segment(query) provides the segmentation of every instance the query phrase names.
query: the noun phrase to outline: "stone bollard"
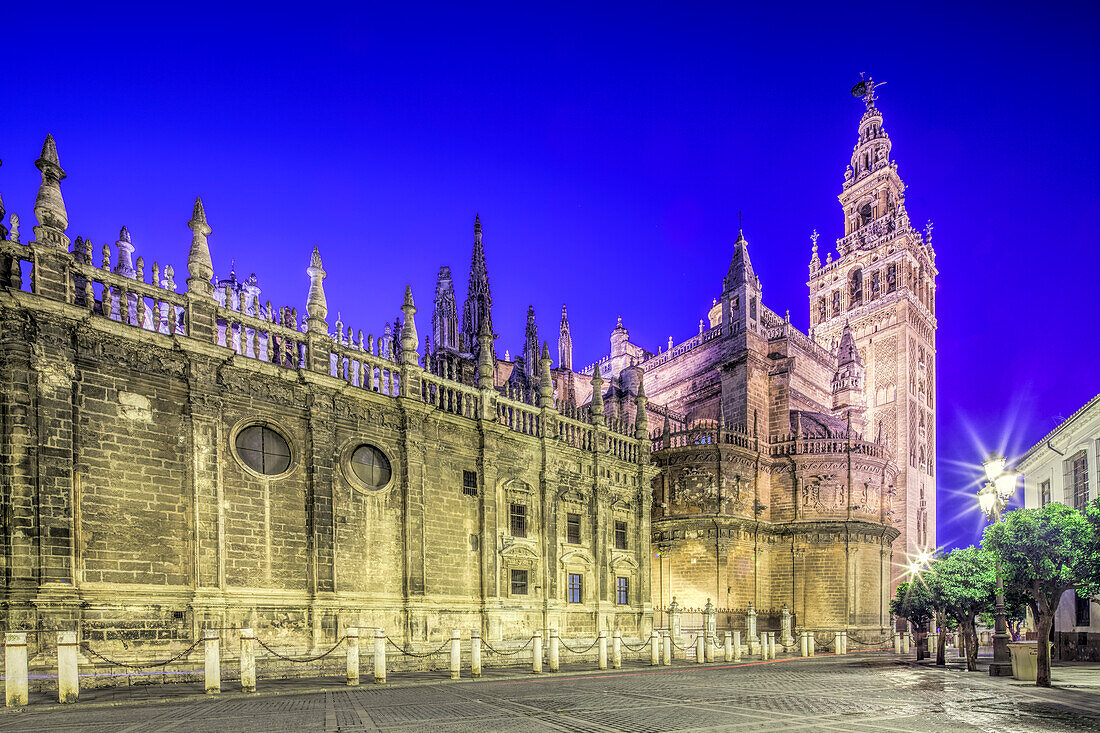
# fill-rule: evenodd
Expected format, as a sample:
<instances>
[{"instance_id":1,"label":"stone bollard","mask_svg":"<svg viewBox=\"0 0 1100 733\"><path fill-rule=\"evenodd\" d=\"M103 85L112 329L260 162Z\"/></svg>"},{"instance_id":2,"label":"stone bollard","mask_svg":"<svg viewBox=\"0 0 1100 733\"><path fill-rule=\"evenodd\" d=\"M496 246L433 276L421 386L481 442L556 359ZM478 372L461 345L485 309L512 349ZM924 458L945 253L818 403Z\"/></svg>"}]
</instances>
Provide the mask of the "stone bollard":
<instances>
[{"instance_id":1,"label":"stone bollard","mask_svg":"<svg viewBox=\"0 0 1100 733\"><path fill-rule=\"evenodd\" d=\"M900 633L895 630L893 633L893 646L895 654L902 654L902 641Z\"/></svg>"},{"instance_id":2,"label":"stone bollard","mask_svg":"<svg viewBox=\"0 0 1100 733\"><path fill-rule=\"evenodd\" d=\"M808 642L809 656L811 657L815 656L815 631L807 631L808 638Z\"/></svg>"},{"instance_id":3,"label":"stone bollard","mask_svg":"<svg viewBox=\"0 0 1100 733\"><path fill-rule=\"evenodd\" d=\"M759 651L759 658L762 660L768 660L768 632L761 632L759 635L760 642Z\"/></svg>"},{"instance_id":4,"label":"stone bollard","mask_svg":"<svg viewBox=\"0 0 1100 733\"><path fill-rule=\"evenodd\" d=\"M255 637L252 628L240 628L240 677L242 692L249 693L255 692L256 686L255 652L254 647Z\"/></svg>"},{"instance_id":5,"label":"stone bollard","mask_svg":"<svg viewBox=\"0 0 1100 733\"><path fill-rule=\"evenodd\" d=\"M79 690L78 677L78 651L77 632L63 632L58 633L57 643L58 675L58 694L60 703L71 703L76 702Z\"/></svg>"},{"instance_id":6,"label":"stone bollard","mask_svg":"<svg viewBox=\"0 0 1100 733\"><path fill-rule=\"evenodd\" d=\"M669 607L669 631L670 635L677 638L681 638L681 610L674 596Z\"/></svg>"},{"instance_id":7,"label":"stone bollard","mask_svg":"<svg viewBox=\"0 0 1100 733\"><path fill-rule=\"evenodd\" d=\"M481 654L481 639L479 630L471 630L471 676L476 679L481 677L482 673Z\"/></svg>"},{"instance_id":8,"label":"stone bollard","mask_svg":"<svg viewBox=\"0 0 1100 733\"><path fill-rule=\"evenodd\" d=\"M651 654L651 666L660 666L660 634L656 629L652 629L650 638Z\"/></svg>"},{"instance_id":9,"label":"stone bollard","mask_svg":"<svg viewBox=\"0 0 1100 733\"><path fill-rule=\"evenodd\" d=\"M454 680L460 679L461 651L461 635L459 629L453 629L451 634L450 663L450 678Z\"/></svg>"},{"instance_id":10,"label":"stone bollard","mask_svg":"<svg viewBox=\"0 0 1100 733\"><path fill-rule=\"evenodd\" d=\"M733 660L737 662L741 661L742 656L741 643L741 634L740 630L735 630L733 633L733 640L732 644L733 648Z\"/></svg>"},{"instance_id":11,"label":"stone bollard","mask_svg":"<svg viewBox=\"0 0 1100 733\"><path fill-rule=\"evenodd\" d=\"M800 651L801 657L809 657L809 645L807 632L805 630L801 630L799 635L800 639Z\"/></svg>"},{"instance_id":12,"label":"stone bollard","mask_svg":"<svg viewBox=\"0 0 1100 733\"><path fill-rule=\"evenodd\" d=\"M347 655L346 668L347 684L350 686L356 686L360 684L359 641L359 629L350 627L345 630L347 646Z\"/></svg>"},{"instance_id":13,"label":"stone bollard","mask_svg":"<svg viewBox=\"0 0 1100 733\"><path fill-rule=\"evenodd\" d=\"M7 707L27 706L29 693L28 680L27 636L25 632L10 632L5 634L5 677L6 703Z\"/></svg>"},{"instance_id":14,"label":"stone bollard","mask_svg":"<svg viewBox=\"0 0 1100 733\"><path fill-rule=\"evenodd\" d=\"M598 648L598 669L606 670L608 665L607 630L600 630L598 634L597 644Z\"/></svg>"},{"instance_id":15,"label":"stone bollard","mask_svg":"<svg viewBox=\"0 0 1100 733\"><path fill-rule=\"evenodd\" d=\"M696 661L701 664L706 662L706 639L704 633L700 632L696 637Z\"/></svg>"},{"instance_id":16,"label":"stone bollard","mask_svg":"<svg viewBox=\"0 0 1100 733\"><path fill-rule=\"evenodd\" d=\"M712 632L707 632L704 637L705 660L709 663L715 661L714 656L714 650L717 643L717 636Z\"/></svg>"},{"instance_id":17,"label":"stone bollard","mask_svg":"<svg viewBox=\"0 0 1100 733\"><path fill-rule=\"evenodd\" d=\"M617 629L613 631L612 644L612 667L619 670L622 666L622 643L621 630Z\"/></svg>"},{"instance_id":18,"label":"stone bollard","mask_svg":"<svg viewBox=\"0 0 1100 733\"><path fill-rule=\"evenodd\" d=\"M908 631L902 633L901 644L901 653L906 655L910 653L910 646L911 640L910 635Z\"/></svg>"},{"instance_id":19,"label":"stone bollard","mask_svg":"<svg viewBox=\"0 0 1100 733\"><path fill-rule=\"evenodd\" d=\"M776 632L768 632L768 658L774 660L776 655Z\"/></svg>"},{"instance_id":20,"label":"stone bollard","mask_svg":"<svg viewBox=\"0 0 1100 733\"><path fill-rule=\"evenodd\" d=\"M374 681L377 684L382 684L386 682L386 648L385 646L386 636L383 628L376 628L374 636L374 671L373 669Z\"/></svg>"},{"instance_id":21,"label":"stone bollard","mask_svg":"<svg viewBox=\"0 0 1100 733\"><path fill-rule=\"evenodd\" d=\"M757 631L757 613L752 602L750 600L746 614L746 640L749 650L749 655L753 657L756 653L756 647L759 642Z\"/></svg>"},{"instance_id":22,"label":"stone bollard","mask_svg":"<svg viewBox=\"0 0 1100 733\"><path fill-rule=\"evenodd\" d=\"M552 627L549 631L549 671L556 674L560 668L560 643L559 630Z\"/></svg>"},{"instance_id":23,"label":"stone bollard","mask_svg":"<svg viewBox=\"0 0 1100 733\"><path fill-rule=\"evenodd\" d=\"M220 638L217 630L208 629L204 631L205 653L205 694L220 694Z\"/></svg>"},{"instance_id":24,"label":"stone bollard","mask_svg":"<svg viewBox=\"0 0 1100 733\"><path fill-rule=\"evenodd\" d=\"M669 632L665 630L663 637L663 664L667 666L672 664L672 653L671 636Z\"/></svg>"},{"instance_id":25,"label":"stone bollard","mask_svg":"<svg viewBox=\"0 0 1100 733\"><path fill-rule=\"evenodd\" d=\"M781 636L780 643L785 649L793 648L794 643L794 639L792 635L792 618L787 604L783 603L781 610Z\"/></svg>"},{"instance_id":26,"label":"stone bollard","mask_svg":"<svg viewBox=\"0 0 1100 733\"><path fill-rule=\"evenodd\" d=\"M542 673L542 637L540 629L533 632L532 643L533 650L532 663L532 669L533 673Z\"/></svg>"},{"instance_id":27,"label":"stone bollard","mask_svg":"<svg viewBox=\"0 0 1100 733\"><path fill-rule=\"evenodd\" d=\"M724 660L727 662L733 662L733 653L732 634L730 631L726 631L724 635Z\"/></svg>"},{"instance_id":28,"label":"stone bollard","mask_svg":"<svg viewBox=\"0 0 1100 733\"><path fill-rule=\"evenodd\" d=\"M840 631L839 634L839 646L837 652L839 654L847 654L848 644L848 637L846 631Z\"/></svg>"}]
</instances>

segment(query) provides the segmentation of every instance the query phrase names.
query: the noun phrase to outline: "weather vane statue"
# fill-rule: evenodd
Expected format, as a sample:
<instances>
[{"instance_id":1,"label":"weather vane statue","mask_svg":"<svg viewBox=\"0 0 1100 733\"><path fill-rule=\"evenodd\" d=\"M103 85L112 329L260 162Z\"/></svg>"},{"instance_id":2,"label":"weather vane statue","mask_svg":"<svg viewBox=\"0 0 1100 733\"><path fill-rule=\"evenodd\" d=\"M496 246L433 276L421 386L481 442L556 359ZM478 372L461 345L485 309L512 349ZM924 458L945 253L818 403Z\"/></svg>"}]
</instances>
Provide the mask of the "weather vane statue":
<instances>
[{"instance_id":1,"label":"weather vane statue","mask_svg":"<svg viewBox=\"0 0 1100 733\"><path fill-rule=\"evenodd\" d=\"M883 86L886 82L876 84L872 78L863 78L866 72L861 72L861 80L851 88L851 96L863 99L868 109L872 108L877 97L875 90L877 86Z\"/></svg>"}]
</instances>

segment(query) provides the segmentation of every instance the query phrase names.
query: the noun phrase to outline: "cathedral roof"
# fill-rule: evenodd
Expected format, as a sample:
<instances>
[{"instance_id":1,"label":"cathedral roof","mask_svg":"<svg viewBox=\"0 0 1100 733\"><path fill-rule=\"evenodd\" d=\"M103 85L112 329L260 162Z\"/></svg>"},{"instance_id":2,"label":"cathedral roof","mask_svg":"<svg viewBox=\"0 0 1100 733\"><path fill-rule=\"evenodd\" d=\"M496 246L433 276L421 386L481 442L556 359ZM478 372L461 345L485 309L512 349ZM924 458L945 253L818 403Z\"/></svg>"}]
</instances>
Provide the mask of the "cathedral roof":
<instances>
[{"instance_id":1,"label":"cathedral roof","mask_svg":"<svg viewBox=\"0 0 1100 733\"><path fill-rule=\"evenodd\" d=\"M790 412L790 422L791 432L806 437L820 437L845 435L847 428L847 424L845 420L821 413L794 410Z\"/></svg>"}]
</instances>

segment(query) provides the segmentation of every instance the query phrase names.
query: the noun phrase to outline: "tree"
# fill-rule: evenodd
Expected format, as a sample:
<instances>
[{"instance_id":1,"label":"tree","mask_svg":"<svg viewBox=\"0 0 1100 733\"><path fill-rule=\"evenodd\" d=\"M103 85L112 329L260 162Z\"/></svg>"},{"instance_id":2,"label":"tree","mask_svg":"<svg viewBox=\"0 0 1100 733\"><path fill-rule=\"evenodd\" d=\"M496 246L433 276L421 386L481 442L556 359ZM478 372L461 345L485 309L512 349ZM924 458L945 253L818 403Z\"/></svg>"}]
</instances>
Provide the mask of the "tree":
<instances>
[{"instance_id":1,"label":"tree","mask_svg":"<svg viewBox=\"0 0 1100 733\"><path fill-rule=\"evenodd\" d=\"M1052 503L1038 509L1020 509L1006 513L1003 520L986 527L981 545L1000 557L1003 583L1025 593L1038 624L1038 657L1037 686L1050 687L1050 652L1048 640L1059 601L1065 592L1075 590L1092 596L1100 590L1100 503L1094 502L1082 512L1059 503Z\"/></svg>"},{"instance_id":2,"label":"tree","mask_svg":"<svg viewBox=\"0 0 1100 733\"><path fill-rule=\"evenodd\" d=\"M890 607L892 613L899 617L907 619L917 632L917 659L923 659L922 641L924 628L934 615L935 609L932 596L928 588L918 576L911 581L902 582L898 585L895 599L891 600Z\"/></svg>"},{"instance_id":3,"label":"tree","mask_svg":"<svg viewBox=\"0 0 1100 733\"><path fill-rule=\"evenodd\" d=\"M959 624L960 632L966 639L966 662L968 671L976 671L977 649L976 617L982 612L993 608L995 588L995 556L987 550L971 546L956 549L933 561L925 578L934 604L940 614L951 617ZM945 664L945 645L941 634L937 655L937 665Z\"/></svg>"}]
</instances>

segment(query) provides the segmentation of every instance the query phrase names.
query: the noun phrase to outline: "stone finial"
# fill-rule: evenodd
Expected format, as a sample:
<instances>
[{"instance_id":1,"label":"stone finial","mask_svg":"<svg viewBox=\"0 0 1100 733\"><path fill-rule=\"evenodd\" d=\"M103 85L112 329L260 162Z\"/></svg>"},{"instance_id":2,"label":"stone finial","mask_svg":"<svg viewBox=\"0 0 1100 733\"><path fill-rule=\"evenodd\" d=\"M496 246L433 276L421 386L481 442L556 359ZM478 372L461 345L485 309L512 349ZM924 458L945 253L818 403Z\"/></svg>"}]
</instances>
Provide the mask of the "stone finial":
<instances>
[{"instance_id":1,"label":"stone finial","mask_svg":"<svg viewBox=\"0 0 1100 733\"><path fill-rule=\"evenodd\" d=\"M11 221L11 230L9 235L10 241L18 243L19 241L19 231L20 221L18 215L12 212L10 219Z\"/></svg>"},{"instance_id":2,"label":"stone finial","mask_svg":"<svg viewBox=\"0 0 1100 733\"><path fill-rule=\"evenodd\" d=\"M310 286L307 304L307 330L311 333L315 333L323 335L328 333L328 326L326 321L327 313L327 301L323 287L323 281L326 275L322 265L319 249L314 246L307 271L310 279Z\"/></svg>"},{"instance_id":3,"label":"stone finial","mask_svg":"<svg viewBox=\"0 0 1100 733\"><path fill-rule=\"evenodd\" d=\"M101 268L105 270L110 270L111 251L108 243L104 243L101 252Z\"/></svg>"},{"instance_id":4,"label":"stone finial","mask_svg":"<svg viewBox=\"0 0 1100 733\"><path fill-rule=\"evenodd\" d=\"M177 286L174 280L174 269L172 265L166 265L164 272L164 278L163 287L170 292L174 292Z\"/></svg>"},{"instance_id":5,"label":"stone finial","mask_svg":"<svg viewBox=\"0 0 1100 733\"><path fill-rule=\"evenodd\" d=\"M553 382L551 372L551 361L548 343L544 341L541 354L539 361L539 383L540 405L544 407L548 407L552 406L553 392Z\"/></svg>"},{"instance_id":6,"label":"stone finial","mask_svg":"<svg viewBox=\"0 0 1100 733\"><path fill-rule=\"evenodd\" d=\"M818 239L820 235L815 228L810 236L812 243L812 252L809 267L811 275L821 268L821 262L818 253Z\"/></svg>"},{"instance_id":7,"label":"stone finial","mask_svg":"<svg viewBox=\"0 0 1100 733\"><path fill-rule=\"evenodd\" d=\"M636 417L635 438L640 440L648 437L648 419L646 409L648 401L644 388L644 376L639 368L637 394L635 400L636 408Z\"/></svg>"},{"instance_id":8,"label":"stone finial","mask_svg":"<svg viewBox=\"0 0 1100 733\"><path fill-rule=\"evenodd\" d=\"M590 406L591 416L591 420L594 425L600 426L605 425L604 406L602 390L603 380L600 373L600 367L597 363L593 368L593 375L591 380L592 390L592 396Z\"/></svg>"},{"instance_id":9,"label":"stone finial","mask_svg":"<svg viewBox=\"0 0 1100 733\"><path fill-rule=\"evenodd\" d=\"M488 318L481 320L478 336L479 349L478 362L478 386L482 389L492 389L494 385L494 363L492 352L494 335L490 332Z\"/></svg>"},{"instance_id":10,"label":"stone finial","mask_svg":"<svg viewBox=\"0 0 1100 733\"><path fill-rule=\"evenodd\" d=\"M411 285L407 285L405 291L404 302L401 308L404 315L404 321L401 332L400 339L402 351L402 363L411 366L416 366L418 362L418 355L419 341L415 321L415 314L417 310L414 304Z\"/></svg>"},{"instance_id":11,"label":"stone finial","mask_svg":"<svg viewBox=\"0 0 1100 733\"><path fill-rule=\"evenodd\" d=\"M133 263L132 257L134 250L130 234L124 225L120 231L119 238L116 244L118 249L116 265L113 272L122 276L130 278L134 277L136 272Z\"/></svg>"},{"instance_id":12,"label":"stone finial","mask_svg":"<svg viewBox=\"0 0 1100 733\"><path fill-rule=\"evenodd\" d=\"M193 209L193 214L188 226L193 232L191 247L188 258L188 291L199 296L213 297L214 287L212 281L214 274L207 238L211 233L211 229L208 224L201 198L197 197Z\"/></svg>"},{"instance_id":13,"label":"stone finial","mask_svg":"<svg viewBox=\"0 0 1100 733\"><path fill-rule=\"evenodd\" d=\"M68 225L67 213L60 188L60 181L67 177L60 165L53 135L47 135L39 158L35 162L36 167L40 170L42 179L33 211L39 223L35 228L35 239L67 250L70 242L64 233Z\"/></svg>"},{"instance_id":14,"label":"stone finial","mask_svg":"<svg viewBox=\"0 0 1100 733\"><path fill-rule=\"evenodd\" d=\"M559 332L558 350L559 354L558 365L562 368L572 371L572 342L566 307L563 303Z\"/></svg>"}]
</instances>

